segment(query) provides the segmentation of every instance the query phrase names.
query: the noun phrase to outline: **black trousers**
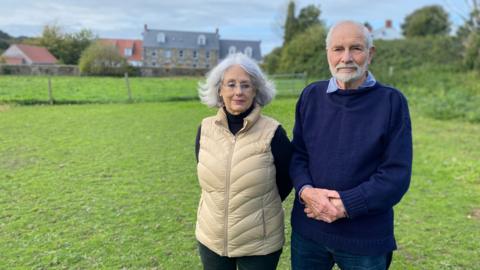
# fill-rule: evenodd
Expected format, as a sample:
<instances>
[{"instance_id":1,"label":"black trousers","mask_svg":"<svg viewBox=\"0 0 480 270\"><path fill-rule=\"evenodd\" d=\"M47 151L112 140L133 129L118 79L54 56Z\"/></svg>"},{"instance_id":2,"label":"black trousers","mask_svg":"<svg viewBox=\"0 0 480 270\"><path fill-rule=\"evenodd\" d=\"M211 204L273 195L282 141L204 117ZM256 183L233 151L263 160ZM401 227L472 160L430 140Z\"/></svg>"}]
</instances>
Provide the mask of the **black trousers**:
<instances>
[{"instance_id":1,"label":"black trousers","mask_svg":"<svg viewBox=\"0 0 480 270\"><path fill-rule=\"evenodd\" d=\"M237 270L237 266L239 270L275 270L279 261L282 250L277 251L270 254L258 256L229 257L221 256L212 251L201 243L198 243L199 248L199 252L204 269L205 270Z\"/></svg>"}]
</instances>

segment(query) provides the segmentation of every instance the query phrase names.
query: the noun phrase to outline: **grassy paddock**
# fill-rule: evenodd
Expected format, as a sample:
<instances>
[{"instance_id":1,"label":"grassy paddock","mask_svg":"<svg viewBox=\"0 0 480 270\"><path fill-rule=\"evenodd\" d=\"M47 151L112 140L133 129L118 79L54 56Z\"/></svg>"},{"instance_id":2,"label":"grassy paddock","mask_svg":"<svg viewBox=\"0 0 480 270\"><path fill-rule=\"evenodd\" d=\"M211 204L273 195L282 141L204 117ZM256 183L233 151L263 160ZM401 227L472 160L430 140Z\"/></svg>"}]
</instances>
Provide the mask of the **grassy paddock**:
<instances>
[{"instance_id":1,"label":"grassy paddock","mask_svg":"<svg viewBox=\"0 0 480 270\"><path fill-rule=\"evenodd\" d=\"M390 77L384 72L374 72L382 83L393 85L403 91L409 99L411 105L424 115L441 120L458 119L480 123L480 82L478 73L453 71L442 67L420 67L411 69L395 71ZM53 98L56 104L113 103L125 103L130 102L126 83L124 78L103 77L64 77L58 76L51 79ZM196 90L199 82L203 81L203 77L144 78L143 78L135 77L129 79L129 83L133 102L184 101L198 99ZM49 103L48 82L48 77L42 76L0 76L0 103L17 104L45 104ZM319 78L310 78L286 76L280 74L271 76L277 87L277 97L286 98L297 97L306 84Z\"/></svg>"},{"instance_id":2,"label":"grassy paddock","mask_svg":"<svg viewBox=\"0 0 480 270\"><path fill-rule=\"evenodd\" d=\"M60 104L105 103L126 103L129 99L127 84L125 78L113 77L80 77L56 76L51 78L52 95L55 103ZM150 102L167 101L194 100L198 99L197 88L199 83L204 81L204 77L185 77L151 78L132 77L128 80L131 91L131 95L134 102ZM49 101L49 86L48 82L49 78L45 76L0 76L0 102L6 103L27 104L47 104ZM274 80L279 96L297 96L306 83L305 78L299 78L279 77Z\"/></svg>"},{"instance_id":3,"label":"grassy paddock","mask_svg":"<svg viewBox=\"0 0 480 270\"><path fill-rule=\"evenodd\" d=\"M50 106L17 106L1 105L0 110L0 212L0 269L23 268L46 269L140 268L157 269L201 269L194 234L196 209L199 196L199 187L195 176L194 139L197 126L202 118L215 112L194 101L157 103ZM391 269L480 269L480 189L480 125L454 121L439 121L422 117L413 110L414 152L414 166L412 184L406 196L396 208L396 234L399 246ZM292 130L295 99L281 99L268 106L264 112L281 121L288 132ZM286 242L279 269L289 269L289 241ZM285 204L287 215L287 236L290 232L288 217L292 200L292 194Z\"/></svg>"},{"instance_id":4,"label":"grassy paddock","mask_svg":"<svg viewBox=\"0 0 480 270\"><path fill-rule=\"evenodd\" d=\"M67 103L71 104L82 103L118 103L127 102L129 97L125 79L121 77L84 77L56 76L51 78L52 91L55 102L61 104ZM196 90L197 84L203 78L199 77L148 78L133 77L129 79L129 83L133 100L137 102L165 101L172 100L195 99L197 95ZM0 76L0 101L8 103L31 104L40 104L49 102L48 83L48 77L44 76Z\"/></svg>"}]
</instances>

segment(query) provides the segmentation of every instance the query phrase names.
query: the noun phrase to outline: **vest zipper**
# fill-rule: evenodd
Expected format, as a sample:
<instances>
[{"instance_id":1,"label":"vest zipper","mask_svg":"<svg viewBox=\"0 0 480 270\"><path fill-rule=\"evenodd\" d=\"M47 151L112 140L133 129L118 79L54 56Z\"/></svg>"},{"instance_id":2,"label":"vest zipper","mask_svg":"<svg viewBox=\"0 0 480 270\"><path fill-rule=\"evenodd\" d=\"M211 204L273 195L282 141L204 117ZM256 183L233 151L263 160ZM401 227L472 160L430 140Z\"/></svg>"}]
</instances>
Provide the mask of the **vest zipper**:
<instances>
[{"instance_id":1,"label":"vest zipper","mask_svg":"<svg viewBox=\"0 0 480 270\"><path fill-rule=\"evenodd\" d=\"M236 142L236 136L234 135L232 143L232 146L229 155L227 167L226 180L225 195L225 199L224 230L224 250L225 256L228 256L228 216L229 200L230 178L232 160Z\"/></svg>"}]
</instances>

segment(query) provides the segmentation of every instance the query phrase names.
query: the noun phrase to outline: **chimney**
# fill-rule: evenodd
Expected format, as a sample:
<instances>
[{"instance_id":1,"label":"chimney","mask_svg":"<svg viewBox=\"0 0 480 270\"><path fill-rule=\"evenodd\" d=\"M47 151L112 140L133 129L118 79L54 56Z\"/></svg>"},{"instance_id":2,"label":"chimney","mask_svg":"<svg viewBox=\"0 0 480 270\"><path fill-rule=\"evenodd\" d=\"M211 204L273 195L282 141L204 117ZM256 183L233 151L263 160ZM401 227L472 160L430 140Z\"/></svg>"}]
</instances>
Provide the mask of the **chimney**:
<instances>
[{"instance_id":1,"label":"chimney","mask_svg":"<svg viewBox=\"0 0 480 270\"><path fill-rule=\"evenodd\" d=\"M144 31L147 32L148 30L148 28L147 24L144 24Z\"/></svg>"},{"instance_id":2,"label":"chimney","mask_svg":"<svg viewBox=\"0 0 480 270\"><path fill-rule=\"evenodd\" d=\"M386 20L385 25L386 28L392 28L392 20Z\"/></svg>"}]
</instances>

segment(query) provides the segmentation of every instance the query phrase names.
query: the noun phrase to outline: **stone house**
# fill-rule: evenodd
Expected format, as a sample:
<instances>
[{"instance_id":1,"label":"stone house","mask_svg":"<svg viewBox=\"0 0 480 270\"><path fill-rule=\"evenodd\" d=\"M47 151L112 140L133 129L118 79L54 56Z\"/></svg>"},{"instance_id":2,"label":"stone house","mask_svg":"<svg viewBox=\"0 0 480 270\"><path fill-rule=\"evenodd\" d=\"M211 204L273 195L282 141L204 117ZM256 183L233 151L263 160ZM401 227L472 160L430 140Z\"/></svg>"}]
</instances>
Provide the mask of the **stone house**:
<instances>
[{"instance_id":1,"label":"stone house","mask_svg":"<svg viewBox=\"0 0 480 270\"><path fill-rule=\"evenodd\" d=\"M261 60L260 41L234 40L225 40L221 39L217 28L216 32L196 32L149 29L145 24L143 35L143 66L148 67L183 68L204 68L208 69L214 66L229 54L241 52L260 62Z\"/></svg>"}]
</instances>

